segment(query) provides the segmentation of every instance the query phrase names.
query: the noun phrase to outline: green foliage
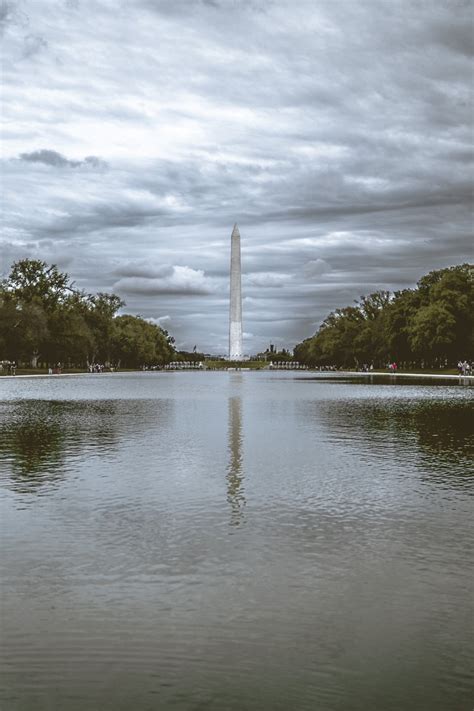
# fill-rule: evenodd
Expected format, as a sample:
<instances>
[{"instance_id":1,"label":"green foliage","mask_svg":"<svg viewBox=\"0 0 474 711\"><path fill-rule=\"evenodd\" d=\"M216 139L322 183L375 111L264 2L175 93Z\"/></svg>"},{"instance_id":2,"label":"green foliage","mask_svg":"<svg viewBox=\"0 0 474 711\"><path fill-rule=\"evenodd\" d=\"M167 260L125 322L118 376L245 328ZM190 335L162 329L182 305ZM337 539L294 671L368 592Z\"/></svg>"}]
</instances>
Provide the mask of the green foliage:
<instances>
[{"instance_id":1,"label":"green foliage","mask_svg":"<svg viewBox=\"0 0 474 711\"><path fill-rule=\"evenodd\" d=\"M132 368L144 365L162 365L173 360L174 350L168 341L167 335L158 327L139 317L128 315L123 315L114 319L111 341L112 349L119 366Z\"/></svg>"},{"instance_id":2,"label":"green foliage","mask_svg":"<svg viewBox=\"0 0 474 711\"><path fill-rule=\"evenodd\" d=\"M49 267L45 262L38 260L23 259L13 264L7 283L7 287L14 298L25 303L38 302L50 308L64 301L68 293L73 290L68 275L60 272L55 265Z\"/></svg>"},{"instance_id":3,"label":"green foliage","mask_svg":"<svg viewBox=\"0 0 474 711\"><path fill-rule=\"evenodd\" d=\"M145 364L159 365L174 359L173 338L159 327L133 316L117 316L117 311L126 304L116 295L103 293L91 295L76 289L66 273L61 273L55 265L50 266L39 260L24 259L13 264L10 274L0 285L0 360L9 360L37 367L38 363L53 365L60 362L64 365L84 367L87 363L120 364L124 367L139 367Z\"/></svg>"},{"instance_id":4,"label":"green foliage","mask_svg":"<svg viewBox=\"0 0 474 711\"><path fill-rule=\"evenodd\" d=\"M355 305L336 310L327 317L316 334L295 346L295 359L308 365L334 365L342 367L357 367L364 363L384 366L388 362L394 361L405 367L442 367L473 356L474 348L474 270L472 265L465 264L432 272L421 278L415 289L403 290L392 295L385 291L377 292L361 299Z\"/></svg>"}]
</instances>

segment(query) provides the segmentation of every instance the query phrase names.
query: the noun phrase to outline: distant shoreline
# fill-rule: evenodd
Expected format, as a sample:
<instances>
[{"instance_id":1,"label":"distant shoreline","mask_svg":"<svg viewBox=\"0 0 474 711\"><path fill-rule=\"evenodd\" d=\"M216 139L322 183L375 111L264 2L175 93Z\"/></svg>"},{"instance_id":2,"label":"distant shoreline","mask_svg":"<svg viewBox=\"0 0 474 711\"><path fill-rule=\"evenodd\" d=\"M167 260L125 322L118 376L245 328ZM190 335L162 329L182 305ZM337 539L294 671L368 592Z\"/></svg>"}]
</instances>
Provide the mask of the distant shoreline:
<instances>
[{"instance_id":1,"label":"distant shoreline","mask_svg":"<svg viewBox=\"0 0 474 711\"><path fill-rule=\"evenodd\" d=\"M109 376L126 373L140 373L147 374L189 372L272 372L296 373L337 377L360 377L364 378L385 377L391 380L399 378L412 378L461 380L474 381L474 375L464 375L448 373L404 372L399 372L395 373L375 371L371 372L353 371L321 371L317 369L308 369L303 371L260 368L262 369L249 368L243 365L241 369L235 367L204 370L187 369L171 371L160 370L152 371L144 371L140 369L133 370L131 369L102 373L77 372L67 372L58 374L40 373L20 373L15 375L5 374L0 374L0 380L4 379L33 378L50 378L54 379L59 377L92 376L96 377Z\"/></svg>"}]
</instances>

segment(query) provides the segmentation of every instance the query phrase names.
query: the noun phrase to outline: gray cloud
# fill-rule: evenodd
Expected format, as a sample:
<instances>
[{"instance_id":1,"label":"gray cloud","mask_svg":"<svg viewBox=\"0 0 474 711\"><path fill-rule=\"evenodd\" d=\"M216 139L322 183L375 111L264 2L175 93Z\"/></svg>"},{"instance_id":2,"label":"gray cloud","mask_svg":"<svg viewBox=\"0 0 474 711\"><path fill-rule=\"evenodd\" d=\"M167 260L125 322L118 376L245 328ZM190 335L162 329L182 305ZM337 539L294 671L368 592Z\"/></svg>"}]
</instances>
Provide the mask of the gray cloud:
<instances>
[{"instance_id":1,"label":"gray cloud","mask_svg":"<svg viewBox=\"0 0 474 711\"><path fill-rule=\"evenodd\" d=\"M203 295L212 293L212 285L202 270L197 270L184 266L167 266L140 274L131 276L124 276L113 284L113 288L117 293L126 295L131 294L154 296L166 294L179 295Z\"/></svg>"},{"instance_id":2,"label":"gray cloud","mask_svg":"<svg viewBox=\"0 0 474 711\"><path fill-rule=\"evenodd\" d=\"M24 38L23 57L29 58L40 52L48 47L48 43L45 38L39 35L29 34Z\"/></svg>"},{"instance_id":3,"label":"gray cloud","mask_svg":"<svg viewBox=\"0 0 474 711\"><path fill-rule=\"evenodd\" d=\"M56 151L47 149L42 149L20 154L20 159L24 161L35 163L43 163L43 164L61 168L66 167L70 168L87 167L93 169L101 169L107 166L106 162L95 156L88 156L81 160L70 160L60 153Z\"/></svg>"},{"instance_id":4,"label":"gray cloud","mask_svg":"<svg viewBox=\"0 0 474 711\"><path fill-rule=\"evenodd\" d=\"M49 22L38 0L23 0L17 5L0 3L0 23L6 26L4 76L4 221L1 271L18 256L34 256L64 263L76 282L88 290L120 290L129 310L159 321L165 313L178 343L224 353L227 339L229 242L234 221L241 227L246 348L253 352L273 343L288 347L312 333L327 313L374 289L397 289L413 285L423 272L472 259L472 1L384 3L322 0L225 2L218 0L184 3L161 0L91 0L88 4L61 0L55 4L54 23ZM44 39L29 56L23 57L27 36Z\"/></svg>"},{"instance_id":5,"label":"gray cloud","mask_svg":"<svg viewBox=\"0 0 474 711\"><path fill-rule=\"evenodd\" d=\"M303 268L303 274L307 279L311 279L320 277L330 271L330 267L326 261L322 259L318 258L319 259L310 260L306 262Z\"/></svg>"},{"instance_id":6,"label":"gray cloud","mask_svg":"<svg viewBox=\"0 0 474 711\"><path fill-rule=\"evenodd\" d=\"M15 2L12 0L0 0L0 33L3 34L9 25L15 25L22 28L26 28L29 23L29 17L22 11L20 2Z\"/></svg>"},{"instance_id":7,"label":"gray cloud","mask_svg":"<svg viewBox=\"0 0 474 711\"><path fill-rule=\"evenodd\" d=\"M3 0L0 4L0 25L3 29L12 19L14 14L14 7L13 3Z\"/></svg>"}]
</instances>

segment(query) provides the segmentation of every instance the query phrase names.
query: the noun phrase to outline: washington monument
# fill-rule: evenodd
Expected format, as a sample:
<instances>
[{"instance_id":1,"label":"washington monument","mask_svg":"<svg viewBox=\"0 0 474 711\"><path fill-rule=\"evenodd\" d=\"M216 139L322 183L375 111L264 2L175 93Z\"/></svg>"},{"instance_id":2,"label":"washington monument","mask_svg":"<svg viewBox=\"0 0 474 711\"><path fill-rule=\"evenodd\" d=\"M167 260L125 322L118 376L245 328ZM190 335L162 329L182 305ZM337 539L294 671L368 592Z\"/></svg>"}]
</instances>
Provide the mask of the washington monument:
<instances>
[{"instance_id":1,"label":"washington monument","mask_svg":"<svg viewBox=\"0 0 474 711\"><path fill-rule=\"evenodd\" d=\"M230 308L229 331L229 359L238 361L242 360L243 355L242 348L242 307L241 284L241 259L240 234L236 223L231 234L231 252L230 275Z\"/></svg>"}]
</instances>

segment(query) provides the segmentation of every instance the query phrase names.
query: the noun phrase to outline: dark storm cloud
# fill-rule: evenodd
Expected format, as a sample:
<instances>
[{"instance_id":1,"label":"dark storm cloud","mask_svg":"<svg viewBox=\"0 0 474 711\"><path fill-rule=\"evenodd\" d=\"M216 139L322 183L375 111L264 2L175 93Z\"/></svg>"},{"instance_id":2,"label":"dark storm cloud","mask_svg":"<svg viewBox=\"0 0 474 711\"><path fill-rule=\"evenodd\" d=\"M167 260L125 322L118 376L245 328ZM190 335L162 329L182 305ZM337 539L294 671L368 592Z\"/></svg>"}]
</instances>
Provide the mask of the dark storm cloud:
<instances>
[{"instance_id":1,"label":"dark storm cloud","mask_svg":"<svg viewBox=\"0 0 474 711\"><path fill-rule=\"evenodd\" d=\"M64 167L75 168L84 166L95 169L104 168L107 164L96 156L88 156L83 159L85 160L70 160L56 151L47 149L42 149L27 153L20 154L20 159L24 161L35 163L41 163L55 167L63 168Z\"/></svg>"},{"instance_id":2,"label":"dark storm cloud","mask_svg":"<svg viewBox=\"0 0 474 711\"><path fill-rule=\"evenodd\" d=\"M329 1L135 0L55 0L49 14L38 0L0 3L0 23L4 30L5 148L4 233L2 274L9 268L5 261L28 255L63 262L77 283L90 290L117 290L127 301L127 310L165 323L180 344L225 352L227 339L229 238L235 220L241 228L246 343L247 351L257 351L271 342L286 347L311 334L327 313L373 290L411 287L424 272L468 260L472 254L472 1L424 2Z\"/></svg>"}]
</instances>

